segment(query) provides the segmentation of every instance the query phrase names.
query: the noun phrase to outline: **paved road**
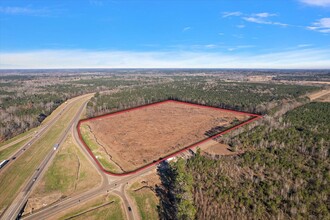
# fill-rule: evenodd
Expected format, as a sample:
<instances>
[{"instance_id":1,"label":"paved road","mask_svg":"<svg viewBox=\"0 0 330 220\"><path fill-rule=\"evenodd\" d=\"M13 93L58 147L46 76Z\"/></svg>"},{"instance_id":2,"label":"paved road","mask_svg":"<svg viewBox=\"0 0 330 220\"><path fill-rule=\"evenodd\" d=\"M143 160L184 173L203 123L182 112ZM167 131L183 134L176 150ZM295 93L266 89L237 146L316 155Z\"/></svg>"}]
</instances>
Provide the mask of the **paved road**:
<instances>
[{"instance_id":1,"label":"paved road","mask_svg":"<svg viewBox=\"0 0 330 220\"><path fill-rule=\"evenodd\" d=\"M4 167L0 169L0 172L3 172L6 168L7 170L10 165L12 165L14 161L18 159L29 147L42 137L42 135L46 133L57 121L65 111L71 107L75 102L77 98L73 98L75 99L71 101L59 112L58 112L56 116L48 122L46 123L41 125L39 130L34 133L31 134L21 138L11 143L4 146L12 146L13 143L17 143L22 140L26 139L29 137L33 136L33 138L21 147L6 159L10 161L4 166ZM0 149L3 150L4 148Z\"/></svg>"},{"instance_id":2,"label":"paved road","mask_svg":"<svg viewBox=\"0 0 330 220\"><path fill-rule=\"evenodd\" d=\"M155 167L150 167L140 172L133 174L129 176L119 177L114 177L113 181L112 181L107 185L103 185L103 186L81 194L59 201L41 210L23 218L27 220L30 219L47 219L55 215L60 212L68 209L78 205L83 202L85 202L96 197L110 193L113 193L121 197L126 207L125 211L128 219L134 219L136 218L134 214L128 210L128 206L133 207L129 205L129 202L124 191L123 185L124 185L140 176L148 173L152 171Z\"/></svg>"},{"instance_id":3,"label":"paved road","mask_svg":"<svg viewBox=\"0 0 330 220\"><path fill-rule=\"evenodd\" d=\"M1 151L18 143L24 140L33 136L35 134L33 133L26 135L18 139L7 144L0 147L0 149Z\"/></svg>"},{"instance_id":4,"label":"paved road","mask_svg":"<svg viewBox=\"0 0 330 220\"><path fill-rule=\"evenodd\" d=\"M6 210L2 217L4 219L16 219L17 216L26 203L28 198L32 191L39 181L40 177L44 174L50 163L54 157L57 151L52 148L49 153L46 157L42 162L39 167L36 171L26 183L21 191L10 206ZM63 143L70 131L70 128L78 122L83 111L86 106L88 99L80 108L75 116L71 121L66 129L62 133L57 142L61 145ZM60 117L61 113L53 119L56 121L52 121L45 127L44 127L42 131L43 133L54 124L59 117ZM82 96L74 101L76 102L87 96ZM41 135L40 131L38 136ZM35 141L37 140L32 140Z\"/></svg>"},{"instance_id":5,"label":"paved road","mask_svg":"<svg viewBox=\"0 0 330 220\"><path fill-rule=\"evenodd\" d=\"M66 129L62 134L57 143L63 144L68 134L71 132L76 142L88 157L90 162L98 171L102 178L102 182L98 187L84 193L61 200L34 213L23 217L23 219L47 219L61 212L78 205L83 202L90 200L96 197L110 193L113 193L120 197L123 202L125 214L127 219L138 219L138 213L134 206L133 207L125 192L125 186L134 179L152 171L156 167L153 166L132 175L120 177L107 175L99 168L82 143L81 143L76 130L76 126L80 118L82 112L86 105L87 100L81 107ZM18 214L25 205L31 193L47 169L57 152L52 149L33 175L25 185L22 190L11 205L6 211L2 217L5 219L15 219ZM42 129L46 129L38 132L38 138L55 123L62 113L62 112L57 116ZM33 141L31 144L37 140L32 139L28 144ZM128 207L131 207L130 211Z\"/></svg>"}]
</instances>

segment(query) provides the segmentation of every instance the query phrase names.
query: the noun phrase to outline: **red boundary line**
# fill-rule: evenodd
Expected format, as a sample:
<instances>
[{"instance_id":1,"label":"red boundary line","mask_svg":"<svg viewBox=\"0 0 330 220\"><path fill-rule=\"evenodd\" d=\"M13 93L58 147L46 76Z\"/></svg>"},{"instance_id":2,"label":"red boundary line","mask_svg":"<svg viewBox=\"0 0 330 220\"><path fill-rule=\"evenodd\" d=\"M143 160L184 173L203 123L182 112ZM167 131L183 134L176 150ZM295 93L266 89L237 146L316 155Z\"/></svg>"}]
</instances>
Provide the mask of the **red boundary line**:
<instances>
[{"instance_id":1,"label":"red boundary line","mask_svg":"<svg viewBox=\"0 0 330 220\"><path fill-rule=\"evenodd\" d=\"M83 119L79 121L76 127L78 134L80 140L90 155L94 160L101 170L107 174L115 176L124 176L136 173L142 170L152 166L166 160L183 152L215 138L225 134L233 130L243 126L263 117L257 114L248 113L234 110L230 110L221 108L214 107L185 102L172 100L167 100L163 101L144 105L115 112L87 119ZM133 111L135 110L157 105L162 104L168 102L173 102L188 105L214 109L233 113L247 115L252 117L252 118L226 130L207 138L188 146L169 155L168 155L161 159L138 168L134 170L123 173L114 173L107 170L103 168L103 167L92 152L83 139L80 131L80 127L83 122L90 121L102 118L109 117L127 112Z\"/></svg>"}]
</instances>

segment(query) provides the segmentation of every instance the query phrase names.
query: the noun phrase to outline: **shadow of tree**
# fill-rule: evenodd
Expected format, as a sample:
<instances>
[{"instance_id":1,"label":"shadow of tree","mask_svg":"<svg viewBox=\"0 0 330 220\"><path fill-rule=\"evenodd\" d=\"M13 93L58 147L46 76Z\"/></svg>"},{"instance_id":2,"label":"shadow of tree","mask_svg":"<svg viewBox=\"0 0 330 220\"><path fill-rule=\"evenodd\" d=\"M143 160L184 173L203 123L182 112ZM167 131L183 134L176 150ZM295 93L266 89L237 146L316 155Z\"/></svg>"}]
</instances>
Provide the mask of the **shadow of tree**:
<instances>
[{"instance_id":1,"label":"shadow of tree","mask_svg":"<svg viewBox=\"0 0 330 220\"><path fill-rule=\"evenodd\" d=\"M157 185L156 188L156 193L159 198L158 212L159 216L160 219L164 219L168 220L169 219L173 220L177 219L177 212L175 194L174 190L174 186L176 175L175 171L172 169L168 162L164 161L158 165L157 172L159 176L161 181L161 185Z\"/></svg>"}]
</instances>

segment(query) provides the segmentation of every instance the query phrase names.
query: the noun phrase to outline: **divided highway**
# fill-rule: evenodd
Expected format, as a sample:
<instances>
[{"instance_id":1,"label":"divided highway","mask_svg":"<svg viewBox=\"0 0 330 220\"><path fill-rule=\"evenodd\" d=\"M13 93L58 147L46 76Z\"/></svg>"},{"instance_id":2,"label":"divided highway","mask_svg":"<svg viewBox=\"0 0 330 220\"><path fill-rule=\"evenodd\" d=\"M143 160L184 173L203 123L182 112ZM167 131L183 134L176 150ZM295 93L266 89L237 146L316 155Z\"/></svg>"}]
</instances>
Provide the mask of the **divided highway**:
<instances>
[{"instance_id":1,"label":"divided highway","mask_svg":"<svg viewBox=\"0 0 330 220\"><path fill-rule=\"evenodd\" d=\"M112 193L120 197L123 203L125 214L127 219L139 219L139 215L137 209L129 203L131 202L126 195L125 188L128 183L141 176L149 173L153 171L158 164L154 164L147 168L125 176L112 176L108 175L98 166L93 158L87 151L80 139L76 128L82 113L89 99L92 95L90 94L89 94L75 98L76 101L86 99L79 108L70 122L58 138L57 141L60 147L70 133L73 136L76 143L88 158L91 165L95 167L95 168L102 178L102 181L99 186L88 191L58 201L31 214L26 214L22 219L48 219L59 213L67 210L99 196L109 194L107 193ZM21 191L12 203L7 209L1 218L6 219L16 219L24 208L30 195L54 158L57 150L52 147L35 172L25 184ZM35 142L38 138L42 138L42 135L56 123L62 113L66 115L65 108L59 114L44 127L40 130L38 134L22 148L26 147ZM24 150L21 150L13 155L18 157L22 154Z\"/></svg>"},{"instance_id":2,"label":"divided highway","mask_svg":"<svg viewBox=\"0 0 330 220\"><path fill-rule=\"evenodd\" d=\"M57 151L52 147L50 151L34 173L31 177L24 185L21 191L12 203L6 210L1 217L1 219L14 219L18 216L22 209L25 205L29 196L38 182L40 178L45 172L55 155ZM43 134L54 125L61 116L69 106L66 106L57 116L41 129L37 135L17 152L12 157L18 157L24 152L26 148L33 144L37 139L42 138L41 134ZM70 129L78 122L83 111L89 99L87 99L79 109L74 118L70 122L66 129L63 131L57 141L60 145L63 143L69 133ZM84 98L91 96L91 94L80 96L70 103L72 105Z\"/></svg>"},{"instance_id":3,"label":"divided highway","mask_svg":"<svg viewBox=\"0 0 330 220\"><path fill-rule=\"evenodd\" d=\"M154 166L130 176L122 177L113 177L106 174L99 168L80 141L76 130L76 126L89 99L82 104L77 112L66 128L61 134L57 141L60 147L70 133L73 135L74 139L88 158L90 163L94 166L103 179L100 186L84 193L68 198L59 201L36 212L23 217L23 219L47 219L61 212L78 205L82 202L87 201L101 195L112 193L120 197L123 203L125 214L127 219L137 219L138 213L132 206L125 192L125 187L127 183L140 176L150 172L154 169ZM20 216L27 202L29 197L54 158L57 151L52 147L50 151L29 179L21 189L17 196L11 204L5 211L0 218L3 219L15 219ZM65 110L69 108L69 104L50 121L41 128L28 143L25 144L9 158L16 157L16 161L26 150L29 147L39 139L55 124L62 114L67 114ZM86 96L75 97L75 101L70 102L70 106L74 104ZM3 168L4 169L8 168L10 164L9 165ZM91 94L86 95L91 96Z\"/></svg>"},{"instance_id":4,"label":"divided highway","mask_svg":"<svg viewBox=\"0 0 330 220\"><path fill-rule=\"evenodd\" d=\"M13 144L17 143L22 140L26 139L32 136L34 137L11 155L7 158L8 162L4 167L0 169L0 172L2 172L6 169L16 160L33 144L42 137L42 135L46 133L57 121L61 116L68 108L74 104L75 103L71 101L70 103L66 104L66 106L52 119L50 121L46 123L41 125L40 129L34 133L31 134L21 138L15 141L14 142L2 147L2 149L9 147Z\"/></svg>"}]
</instances>

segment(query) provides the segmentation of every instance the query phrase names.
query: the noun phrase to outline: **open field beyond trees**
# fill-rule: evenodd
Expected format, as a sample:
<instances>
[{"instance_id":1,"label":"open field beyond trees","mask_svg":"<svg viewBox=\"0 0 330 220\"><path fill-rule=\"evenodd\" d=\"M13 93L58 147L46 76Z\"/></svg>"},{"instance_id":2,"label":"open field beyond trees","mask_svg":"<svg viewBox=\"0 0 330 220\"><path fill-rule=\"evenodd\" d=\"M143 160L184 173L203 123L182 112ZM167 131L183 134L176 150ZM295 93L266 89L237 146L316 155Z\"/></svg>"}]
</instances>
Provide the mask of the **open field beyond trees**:
<instances>
[{"instance_id":1,"label":"open field beyond trees","mask_svg":"<svg viewBox=\"0 0 330 220\"><path fill-rule=\"evenodd\" d=\"M235 124L247 120L250 116L243 113L229 112L224 110L213 108L207 108L202 106L186 104L181 102L168 101L118 114L108 115L107 116L85 121L81 124L87 125L90 131L88 135L92 135L97 145L93 145L91 148L97 159L104 159L111 161L119 166L123 172L131 171L175 152L208 137L218 133Z\"/></svg>"}]
</instances>

